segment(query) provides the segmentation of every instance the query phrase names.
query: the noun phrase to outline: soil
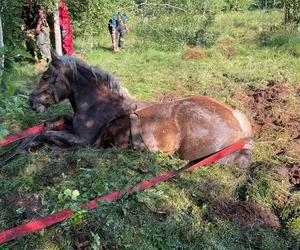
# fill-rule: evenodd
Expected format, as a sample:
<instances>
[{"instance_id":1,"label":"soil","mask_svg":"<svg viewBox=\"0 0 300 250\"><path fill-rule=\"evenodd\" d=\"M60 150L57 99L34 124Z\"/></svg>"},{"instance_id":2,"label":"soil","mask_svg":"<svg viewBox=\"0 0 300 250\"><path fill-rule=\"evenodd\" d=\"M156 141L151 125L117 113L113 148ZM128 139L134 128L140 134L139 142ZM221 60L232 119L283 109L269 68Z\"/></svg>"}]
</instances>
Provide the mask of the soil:
<instances>
[{"instance_id":1,"label":"soil","mask_svg":"<svg viewBox=\"0 0 300 250\"><path fill-rule=\"evenodd\" d=\"M235 55L236 53L236 49L232 47L227 47L229 48L225 48L221 50L222 55L226 58L228 59L232 59Z\"/></svg>"},{"instance_id":2,"label":"soil","mask_svg":"<svg viewBox=\"0 0 300 250\"><path fill-rule=\"evenodd\" d=\"M280 229L281 227L279 220L270 210L261 207L257 204L245 201L236 201L226 199L219 201L217 201L209 205L209 217L212 218L226 219L227 220L234 223L237 223L242 226L254 228L259 228L259 227L275 229Z\"/></svg>"},{"instance_id":3,"label":"soil","mask_svg":"<svg viewBox=\"0 0 300 250\"><path fill-rule=\"evenodd\" d=\"M253 120L254 129L259 138L260 134L269 129L273 135L278 135L274 138L280 137L287 142L275 149L275 153L278 157L282 155L287 156L291 155L295 157L298 157L300 153L300 89L296 89L284 81L269 82L266 87L260 88L249 87L246 91L246 95L242 97L246 105L250 108L254 115ZM289 169L288 173L283 174L289 178L289 182L294 185L300 186L300 159L297 163L293 161L286 163L287 169ZM275 140L273 144L277 143Z\"/></svg>"},{"instance_id":4,"label":"soil","mask_svg":"<svg viewBox=\"0 0 300 250\"><path fill-rule=\"evenodd\" d=\"M20 216L24 219L30 218L42 212L42 206L40 197L36 194L24 193L16 193L9 196L4 199L5 206L10 208L11 210L15 211L19 209L23 209L24 210Z\"/></svg>"},{"instance_id":5,"label":"soil","mask_svg":"<svg viewBox=\"0 0 300 250\"><path fill-rule=\"evenodd\" d=\"M198 59L204 58L207 57L207 53L203 50L199 48L188 48L183 55L183 57L185 60Z\"/></svg>"},{"instance_id":6,"label":"soil","mask_svg":"<svg viewBox=\"0 0 300 250\"><path fill-rule=\"evenodd\" d=\"M235 39L233 37L229 36L220 36L217 40L217 42L218 44L226 46L231 45L235 42Z\"/></svg>"},{"instance_id":7,"label":"soil","mask_svg":"<svg viewBox=\"0 0 300 250\"><path fill-rule=\"evenodd\" d=\"M277 131L284 129L288 130L291 137L296 138L300 136L300 101L299 96L297 96L298 91L293 88L283 81L279 81L275 82L269 82L267 86L263 88L259 88L249 87L246 94L243 98L247 105L251 110L254 114L254 125L256 131L260 132L266 129L273 129ZM293 102L292 97L295 101L295 103L291 103Z\"/></svg>"},{"instance_id":8,"label":"soil","mask_svg":"<svg viewBox=\"0 0 300 250\"><path fill-rule=\"evenodd\" d=\"M89 249L90 249L90 243L92 240L88 232L80 231L76 232L75 233L76 239L74 249L80 250ZM101 249L100 247L99 249Z\"/></svg>"},{"instance_id":9,"label":"soil","mask_svg":"<svg viewBox=\"0 0 300 250\"><path fill-rule=\"evenodd\" d=\"M295 163L293 167L289 170L289 182L294 185L298 187L300 187L300 163Z\"/></svg>"}]
</instances>

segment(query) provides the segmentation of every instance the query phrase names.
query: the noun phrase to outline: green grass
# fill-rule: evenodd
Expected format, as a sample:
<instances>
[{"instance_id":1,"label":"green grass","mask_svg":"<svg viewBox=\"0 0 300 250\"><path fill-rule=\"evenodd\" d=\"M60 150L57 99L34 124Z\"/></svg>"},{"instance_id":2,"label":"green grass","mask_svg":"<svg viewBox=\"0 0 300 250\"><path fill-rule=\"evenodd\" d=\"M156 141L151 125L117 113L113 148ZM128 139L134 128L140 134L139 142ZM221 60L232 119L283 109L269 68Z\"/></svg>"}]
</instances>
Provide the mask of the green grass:
<instances>
[{"instance_id":1,"label":"green grass","mask_svg":"<svg viewBox=\"0 0 300 250\"><path fill-rule=\"evenodd\" d=\"M287 164L288 160L287 156L276 156L275 152L278 147L287 142L287 135L279 131L267 130L263 133L257 134L253 160L250 172L246 174L233 166L214 165L197 170L192 174L186 174L144 192L126 196L116 203L104 203L86 215L78 225L69 220L37 233L5 244L1 249L70 249L86 245L87 248L132 249L282 249L299 244L299 228L300 204L299 191L291 190L287 180L276 172L283 165ZM250 12L231 12L218 15L210 28L211 31L220 34L214 47L202 48L209 55L205 58L192 60L183 60L185 48L174 50L159 50L159 45L151 46L156 41L150 41L142 46L132 26L126 44L126 49L118 53L109 52L110 40L107 34L91 39L92 43L77 39L76 46L85 50L84 57L87 62L98 66L116 75L122 83L136 99L155 100L159 99L163 93L180 98L192 95L208 95L246 112L250 118L254 116L242 100L242 94L248 86L261 87L270 82L284 79L289 85L299 87L300 68L298 51L299 34L291 29L286 31L282 24L282 14L277 11L254 11ZM65 153L58 158L53 157L47 148L21 154L0 168L0 231L25 222L62 209L67 202L58 199L58 195L68 189L80 191L79 202L84 202L97 196L129 186L171 169L176 169L186 164L176 156L111 149L107 150L98 150L87 148ZM45 114L37 114L29 110L26 98L18 93L25 94L29 93L38 78L34 64L20 62L14 64L5 77L6 84L15 86L16 96L5 99L3 121L4 125L11 131L22 129L62 114L72 112L67 101L49 109ZM225 219L208 219L208 206L213 202L223 198L252 201L272 210L281 220L284 229L278 231L259 228L244 228ZM15 192L22 195L35 194L39 197L40 208L38 212L23 211L25 207L6 203L5 198L9 197ZM234 48L233 54L229 59L226 55L229 48Z\"/></svg>"}]
</instances>

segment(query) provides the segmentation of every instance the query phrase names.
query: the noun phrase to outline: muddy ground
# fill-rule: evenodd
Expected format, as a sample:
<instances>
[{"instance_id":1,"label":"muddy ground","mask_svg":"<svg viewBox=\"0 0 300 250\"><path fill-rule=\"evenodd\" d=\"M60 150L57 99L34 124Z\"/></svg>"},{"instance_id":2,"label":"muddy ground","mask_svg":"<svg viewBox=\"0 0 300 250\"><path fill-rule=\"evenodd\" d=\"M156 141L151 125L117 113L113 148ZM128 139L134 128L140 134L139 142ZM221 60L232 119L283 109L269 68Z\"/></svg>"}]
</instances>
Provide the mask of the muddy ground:
<instances>
[{"instance_id":1,"label":"muddy ground","mask_svg":"<svg viewBox=\"0 0 300 250\"><path fill-rule=\"evenodd\" d=\"M285 163L285 167L287 167L289 171L289 177L291 184L298 185L300 184L300 161L299 157L300 153L300 90L287 84L285 81L279 81L275 82L269 82L266 87L260 88L248 87L248 88L244 97L244 101L247 106L253 113L253 126L259 142L261 134L270 133L278 136L274 137L280 140L285 140L285 144L279 143L278 144L275 151L277 156L286 156L291 159ZM277 145L276 140L274 140L273 144Z\"/></svg>"}]
</instances>

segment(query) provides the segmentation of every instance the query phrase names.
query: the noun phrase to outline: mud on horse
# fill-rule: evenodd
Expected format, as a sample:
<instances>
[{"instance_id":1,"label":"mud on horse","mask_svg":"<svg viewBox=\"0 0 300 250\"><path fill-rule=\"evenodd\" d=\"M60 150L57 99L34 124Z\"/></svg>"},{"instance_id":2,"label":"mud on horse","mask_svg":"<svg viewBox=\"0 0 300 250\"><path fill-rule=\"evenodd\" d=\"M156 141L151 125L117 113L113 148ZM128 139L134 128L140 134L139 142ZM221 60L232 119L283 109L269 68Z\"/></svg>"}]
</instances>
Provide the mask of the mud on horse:
<instances>
[{"instance_id":1,"label":"mud on horse","mask_svg":"<svg viewBox=\"0 0 300 250\"><path fill-rule=\"evenodd\" d=\"M178 153L181 158L192 161L205 157L230 145L244 137L246 142L243 149L226 157L221 161L245 167L250 166L253 143L253 135L250 123L244 114L225 105L211 98L203 96L197 96L165 103L152 103L134 100L125 88L121 86L114 76L97 67L88 65L79 59L67 56L59 57L53 54L53 59L48 68L43 74L37 86L30 95L30 104L32 109L41 112L50 106L68 98L74 110L74 117L64 117L66 131L46 131L38 140L44 140L69 146L82 146L86 145L98 147L108 147L113 145L120 148L130 148L136 150L162 151L169 154ZM53 126L50 121L47 126Z\"/></svg>"}]
</instances>

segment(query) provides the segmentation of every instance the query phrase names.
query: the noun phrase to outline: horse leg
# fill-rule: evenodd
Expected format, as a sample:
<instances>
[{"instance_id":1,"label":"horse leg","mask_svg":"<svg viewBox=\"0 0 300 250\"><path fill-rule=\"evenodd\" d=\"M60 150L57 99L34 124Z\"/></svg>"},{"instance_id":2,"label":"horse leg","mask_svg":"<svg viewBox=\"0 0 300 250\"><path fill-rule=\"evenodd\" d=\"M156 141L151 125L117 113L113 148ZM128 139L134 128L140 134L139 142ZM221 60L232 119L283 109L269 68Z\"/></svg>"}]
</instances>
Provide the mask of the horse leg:
<instances>
[{"instance_id":1,"label":"horse leg","mask_svg":"<svg viewBox=\"0 0 300 250\"><path fill-rule=\"evenodd\" d=\"M73 117L69 116L61 115L63 116L59 116L54 119L48 120L45 123L44 121L45 131L57 130L62 130L71 132L72 130ZM38 136L33 136L35 137L31 138L29 143L27 143L25 149L35 149L44 145L46 141L48 141L45 135L45 132L44 133Z\"/></svg>"},{"instance_id":2,"label":"horse leg","mask_svg":"<svg viewBox=\"0 0 300 250\"><path fill-rule=\"evenodd\" d=\"M85 140L74 134L68 131L59 131L49 130L38 136L39 137L35 140L39 143L46 143L59 146L60 147L68 147L81 146L85 144Z\"/></svg>"},{"instance_id":3,"label":"horse leg","mask_svg":"<svg viewBox=\"0 0 300 250\"><path fill-rule=\"evenodd\" d=\"M27 150L36 149L43 145L48 144L52 151L53 156L59 155L60 147L68 148L76 146L81 146L85 144L83 139L78 136L67 131L55 131L51 130L47 131L40 135L26 138L15 148L9 152L9 155L5 154L3 158L3 155L0 157L5 159L0 161L0 165L3 165L17 155L26 152Z\"/></svg>"}]
</instances>

